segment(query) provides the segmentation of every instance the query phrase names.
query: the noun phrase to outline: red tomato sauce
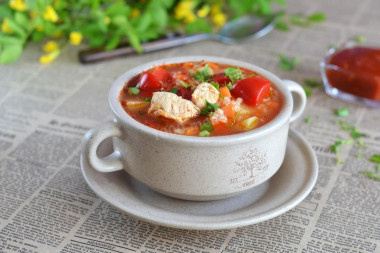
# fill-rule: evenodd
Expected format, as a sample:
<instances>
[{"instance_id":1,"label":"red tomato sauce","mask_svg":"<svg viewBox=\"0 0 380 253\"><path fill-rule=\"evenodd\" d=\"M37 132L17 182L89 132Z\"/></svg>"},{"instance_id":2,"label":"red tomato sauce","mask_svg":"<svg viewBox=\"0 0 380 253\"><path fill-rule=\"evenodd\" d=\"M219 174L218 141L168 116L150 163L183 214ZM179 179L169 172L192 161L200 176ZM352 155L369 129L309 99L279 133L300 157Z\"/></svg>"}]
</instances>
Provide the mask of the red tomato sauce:
<instances>
[{"instance_id":1,"label":"red tomato sauce","mask_svg":"<svg viewBox=\"0 0 380 253\"><path fill-rule=\"evenodd\" d=\"M220 136L240 133L257 128L269 122L278 114L282 107L283 101L282 93L268 80L254 72L246 69L233 67L229 65L210 62L187 62L158 66L141 73L127 81L119 96L119 100L125 111L134 119L145 125L159 130L176 134L195 136ZM160 94L167 95L168 100L174 98L195 108L194 115L183 120L183 113L177 115L173 112L173 118L168 118L166 113L160 113L151 109L158 104L154 98ZM199 101L195 95L196 91L204 84L214 92L213 103L205 99L205 107L198 106ZM171 102L161 100L162 103Z\"/></svg>"},{"instance_id":2,"label":"red tomato sauce","mask_svg":"<svg viewBox=\"0 0 380 253\"><path fill-rule=\"evenodd\" d=\"M328 63L339 67L339 69L329 69L326 71L327 77L331 86L335 87L342 91L362 97L380 101L380 49L361 47L355 47L353 48L345 49L333 55L330 59Z\"/></svg>"}]
</instances>

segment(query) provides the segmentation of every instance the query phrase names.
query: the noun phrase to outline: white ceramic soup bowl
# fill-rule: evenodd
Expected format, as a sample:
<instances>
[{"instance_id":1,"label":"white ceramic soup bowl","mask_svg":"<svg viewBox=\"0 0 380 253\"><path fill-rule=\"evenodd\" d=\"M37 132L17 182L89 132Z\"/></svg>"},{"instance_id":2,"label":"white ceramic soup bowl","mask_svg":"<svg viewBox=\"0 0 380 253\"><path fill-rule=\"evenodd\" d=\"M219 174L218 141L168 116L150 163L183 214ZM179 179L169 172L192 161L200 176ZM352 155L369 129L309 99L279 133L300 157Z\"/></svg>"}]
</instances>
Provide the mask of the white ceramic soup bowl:
<instances>
[{"instance_id":1,"label":"white ceramic soup bowl","mask_svg":"<svg viewBox=\"0 0 380 253\"><path fill-rule=\"evenodd\" d=\"M129 70L118 78L112 85L109 95L109 102L114 115L114 119L90 130L83 138L82 147L83 159L87 159L90 165L96 170L102 172L111 172L119 170L124 170L132 176L154 190L168 196L189 200L214 200L229 197L245 191L264 182L274 175L283 163L288 135L289 124L301 115L306 103L306 96L301 86L292 81L280 79L273 74L257 66L244 62L226 58L203 56L184 56L164 59L147 63ZM184 136L160 131L149 127L135 120L125 112L119 101L119 95L126 82L138 74L155 66L173 63L189 62L187 61L208 61L226 64L252 70L267 78L279 89L283 96L283 105L278 115L268 123L256 129L242 133L232 135L212 137ZM98 157L97 150L100 143L109 137L113 137L114 152L106 157Z\"/></svg>"}]
</instances>

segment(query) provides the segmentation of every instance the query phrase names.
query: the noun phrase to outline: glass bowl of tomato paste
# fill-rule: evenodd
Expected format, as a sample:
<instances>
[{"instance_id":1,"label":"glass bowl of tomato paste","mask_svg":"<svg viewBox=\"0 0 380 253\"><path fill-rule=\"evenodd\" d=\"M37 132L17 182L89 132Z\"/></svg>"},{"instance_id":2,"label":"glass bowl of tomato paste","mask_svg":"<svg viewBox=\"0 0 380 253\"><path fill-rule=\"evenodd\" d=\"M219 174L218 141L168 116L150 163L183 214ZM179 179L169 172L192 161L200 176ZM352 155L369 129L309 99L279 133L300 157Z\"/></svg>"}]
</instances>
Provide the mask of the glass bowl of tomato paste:
<instances>
[{"instance_id":1,"label":"glass bowl of tomato paste","mask_svg":"<svg viewBox=\"0 0 380 253\"><path fill-rule=\"evenodd\" d=\"M328 95L349 102L375 108L380 106L380 47L363 44L351 39L339 46L330 48L320 65L321 67L321 72L325 90Z\"/></svg>"}]
</instances>

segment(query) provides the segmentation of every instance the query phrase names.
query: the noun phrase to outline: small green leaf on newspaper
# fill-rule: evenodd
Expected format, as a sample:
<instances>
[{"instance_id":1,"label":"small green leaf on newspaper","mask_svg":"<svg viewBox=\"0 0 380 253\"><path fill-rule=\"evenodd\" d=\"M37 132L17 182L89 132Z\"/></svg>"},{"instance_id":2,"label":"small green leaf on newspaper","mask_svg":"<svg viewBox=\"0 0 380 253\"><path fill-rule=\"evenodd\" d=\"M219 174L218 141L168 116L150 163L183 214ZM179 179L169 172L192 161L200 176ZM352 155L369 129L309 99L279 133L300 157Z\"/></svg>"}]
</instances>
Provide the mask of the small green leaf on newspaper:
<instances>
[{"instance_id":1,"label":"small green leaf on newspaper","mask_svg":"<svg viewBox=\"0 0 380 253\"><path fill-rule=\"evenodd\" d=\"M366 170L362 171L360 171L360 174L366 175L368 177L374 180L379 181L380 181L380 175L378 174L374 171Z\"/></svg>"},{"instance_id":2,"label":"small green leaf on newspaper","mask_svg":"<svg viewBox=\"0 0 380 253\"><path fill-rule=\"evenodd\" d=\"M340 109L335 109L334 111L335 115L342 117L346 117L349 116L349 112L348 108L345 107Z\"/></svg>"},{"instance_id":3,"label":"small green leaf on newspaper","mask_svg":"<svg viewBox=\"0 0 380 253\"><path fill-rule=\"evenodd\" d=\"M304 84L312 88L320 87L322 86L322 82L321 81L314 78L304 78L303 81Z\"/></svg>"},{"instance_id":4,"label":"small green leaf on newspaper","mask_svg":"<svg viewBox=\"0 0 380 253\"><path fill-rule=\"evenodd\" d=\"M303 86L301 87L303 88L305 93L307 97L310 97L312 95L312 91L309 87Z\"/></svg>"},{"instance_id":5,"label":"small green leaf on newspaper","mask_svg":"<svg viewBox=\"0 0 380 253\"><path fill-rule=\"evenodd\" d=\"M300 57L288 57L281 54L278 55L280 62L279 68L282 70L286 71L290 71L294 69L297 64L301 61Z\"/></svg>"},{"instance_id":6,"label":"small green leaf on newspaper","mask_svg":"<svg viewBox=\"0 0 380 253\"><path fill-rule=\"evenodd\" d=\"M356 36L352 38L355 42L360 43L365 43L367 39L366 38L366 37L359 35L357 36Z\"/></svg>"},{"instance_id":7,"label":"small green leaf on newspaper","mask_svg":"<svg viewBox=\"0 0 380 253\"><path fill-rule=\"evenodd\" d=\"M369 160L372 162L380 164L380 154L376 154L372 155L372 156Z\"/></svg>"}]
</instances>

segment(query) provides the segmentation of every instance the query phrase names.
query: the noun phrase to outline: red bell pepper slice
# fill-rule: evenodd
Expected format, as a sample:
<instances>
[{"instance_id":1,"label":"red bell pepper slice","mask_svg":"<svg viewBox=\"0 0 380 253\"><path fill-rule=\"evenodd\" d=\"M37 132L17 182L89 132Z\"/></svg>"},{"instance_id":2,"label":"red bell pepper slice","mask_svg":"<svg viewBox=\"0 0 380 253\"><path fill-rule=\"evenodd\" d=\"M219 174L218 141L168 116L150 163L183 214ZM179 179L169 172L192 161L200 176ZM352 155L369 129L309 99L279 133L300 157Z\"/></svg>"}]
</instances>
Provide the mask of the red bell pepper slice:
<instances>
[{"instance_id":1,"label":"red bell pepper slice","mask_svg":"<svg viewBox=\"0 0 380 253\"><path fill-rule=\"evenodd\" d=\"M170 76L170 73L161 67L157 67L152 71L154 72L146 72L141 75L138 82L140 85L139 84L139 89L143 91L157 91L161 90L164 86L165 83Z\"/></svg>"},{"instance_id":2,"label":"red bell pepper slice","mask_svg":"<svg viewBox=\"0 0 380 253\"><path fill-rule=\"evenodd\" d=\"M256 77L251 77L247 78L237 81L235 85L231 91L231 94L235 97L241 97L247 105L256 106L261 103L263 99L268 97L270 94L270 81L266 79L260 77L254 76Z\"/></svg>"}]
</instances>

